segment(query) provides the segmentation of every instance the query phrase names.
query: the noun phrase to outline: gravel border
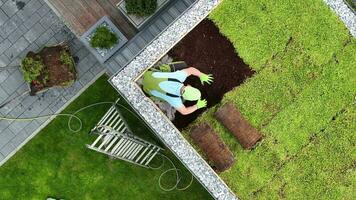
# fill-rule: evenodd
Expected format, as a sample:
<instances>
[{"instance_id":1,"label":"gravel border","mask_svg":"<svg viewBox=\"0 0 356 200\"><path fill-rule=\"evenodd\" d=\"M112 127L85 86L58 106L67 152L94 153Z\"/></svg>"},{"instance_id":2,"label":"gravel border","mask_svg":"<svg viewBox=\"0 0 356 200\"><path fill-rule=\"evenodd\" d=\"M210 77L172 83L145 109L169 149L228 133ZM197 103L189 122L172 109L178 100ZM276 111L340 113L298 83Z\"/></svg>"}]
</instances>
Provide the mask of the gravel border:
<instances>
[{"instance_id":1,"label":"gravel border","mask_svg":"<svg viewBox=\"0 0 356 200\"><path fill-rule=\"evenodd\" d=\"M153 129L156 134L165 144L181 161L192 173L215 199L222 200L231 200L238 199L232 191L207 163L196 151L167 118L155 105L150 99L145 96L135 81L142 73L153 65L200 22L222 1L220 0L199 0L194 4L144 49L141 53L116 75L112 77L110 81L112 84L141 116L146 122Z\"/></svg>"},{"instance_id":2,"label":"gravel border","mask_svg":"<svg viewBox=\"0 0 356 200\"><path fill-rule=\"evenodd\" d=\"M324 0L324 1L339 17L345 25L350 32L353 37L356 37L356 16L352 11L345 3L343 0Z\"/></svg>"}]
</instances>

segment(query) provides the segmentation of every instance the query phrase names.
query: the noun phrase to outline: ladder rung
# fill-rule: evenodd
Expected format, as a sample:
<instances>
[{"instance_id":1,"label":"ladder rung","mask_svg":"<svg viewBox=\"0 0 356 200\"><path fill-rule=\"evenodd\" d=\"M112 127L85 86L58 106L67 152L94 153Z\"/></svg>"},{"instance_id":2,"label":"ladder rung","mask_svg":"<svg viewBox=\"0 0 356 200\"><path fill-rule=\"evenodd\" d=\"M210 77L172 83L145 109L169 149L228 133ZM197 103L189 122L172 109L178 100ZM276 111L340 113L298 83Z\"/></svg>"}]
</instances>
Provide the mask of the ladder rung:
<instances>
[{"instance_id":1,"label":"ladder rung","mask_svg":"<svg viewBox=\"0 0 356 200\"><path fill-rule=\"evenodd\" d=\"M119 124L120 126L120 121L123 125L124 123L121 118L111 127L115 130L118 130L116 129Z\"/></svg>"},{"instance_id":2,"label":"ladder rung","mask_svg":"<svg viewBox=\"0 0 356 200\"><path fill-rule=\"evenodd\" d=\"M138 162L140 159L151 146L152 145L148 145L143 151L142 153L141 151L141 153L137 159L136 158L135 162Z\"/></svg>"},{"instance_id":3,"label":"ladder rung","mask_svg":"<svg viewBox=\"0 0 356 200\"><path fill-rule=\"evenodd\" d=\"M140 164L144 164L143 163L149 156L149 154L150 156L153 151L154 151L155 147L153 147L146 155L141 161Z\"/></svg>"},{"instance_id":4,"label":"ladder rung","mask_svg":"<svg viewBox=\"0 0 356 200\"><path fill-rule=\"evenodd\" d=\"M116 154L116 156L120 156L127 147L127 146L131 145L132 142L128 140L127 141L122 147Z\"/></svg>"},{"instance_id":5,"label":"ladder rung","mask_svg":"<svg viewBox=\"0 0 356 200\"><path fill-rule=\"evenodd\" d=\"M133 145L137 144L136 143L130 140L131 143L123 150L123 153L122 151L120 155L117 155L121 157L124 158L127 153L127 151L128 153L130 149Z\"/></svg>"},{"instance_id":6,"label":"ladder rung","mask_svg":"<svg viewBox=\"0 0 356 200\"><path fill-rule=\"evenodd\" d=\"M95 145L99 142L97 141L101 141L100 140L103 136L104 135L99 135L96 140L92 143L91 147L95 147Z\"/></svg>"},{"instance_id":7,"label":"ladder rung","mask_svg":"<svg viewBox=\"0 0 356 200\"><path fill-rule=\"evenodd\" d=\"M114 136L114 138L110 143L105 149L105 151L108 151L113 145L113 143L114 145L117 140L118 139L120 138L118 136Z\"/></svg>"},{"instance_id":8,"label":"ladder rung","mask_svg":"<svg viewBox=\"0 0 356 200\"><path fill-rule=\"evenodd\" d=\"M113 118L110 124L108 124L109 127L113 127L111 126L119 120L121 120L120 116L118 113L114 119Z\"/></svg>"},{"instance_id":9,"label":"ladder rung","mask_svg":"<svg viewBox=\"0 0 356 200\"><path fill-rule=\"evenodd\" d=\"M159 148L158 148L147 161L144 165L148 165L150 161L154 158L159 151Z\"/></svg>"},{"instance_id":10,"label":"ladder rung","mask_svg":"<svg viewBox=\"0 0 356 200\"><path fill-rule=\"evenodd\" d=\"M122 157L124 158L128 158L133 152L133 151L138 145L138 144L134 142L133 146L132 144L131 146Z\"/></svg>"},{"instance_id":11,"label":"ladder rung","mask_svg":"<svg viewBox=\"0 0 356 200\"><path fill-rule=\"evenodd\" d=\"M107 125L111 123L112 119L116 117L118 114L116 111L116 109L111 115L111 116L107 118L108 119L101 124L103 125Z\"/></svg>"},{"instance_id":12,"label":"ladder rung","mask_svg":"<svg viewBox=\"0 0 356 200\"><path fill-rule=\"evenodd\" d=\"M99 149L100 149L105 145L109 143L113 137L112 135L106 135L103 142L102 142L98 148Z\"/></svg>"},{"instance_id":13,"label":"ladder rung","mask_svg":"<svg viewBox=\"0 0 356 200\"><path fill-rule=\"evenodd\" d=\"M116 155L118 152L119 151L124 147L122 146L125 146L126 145L128 141L124 138L122 138L123 142L121 143L119 147L117 147L113 153L111 153Z\"/></svg>"},{"instance_id":14,"label":"ladder rung","mask_svg":"<svg viewBox=\"0 0 356 200\"><path fill-rule=\"evenodd\" d=\"M111 152L111 154L115 154L113 153L118 149L116 148L120 148L119 147L123 142L124 141L126 140L124 138L120 138L120 139L112 149Z\"/></svg>"},{"instance_id":15,"label":"ladder rung","mask_svg":"<svg viewBox=\"0 0 356 200\"><path fill-rule=\"evenodd\" d=\"M130 155L128 159L131 160L133 160L135 157L144 146L143 146L139 144L134 150L132 154Z\"/></svg>"},{"instance_id":16,"label":"ladder rung","mask_svg":"<svg viewBox=\"0 0 356 200\"><path fill-rule=\"evenodd\" d=\"M99 122L98 125L99 126L106 120L109 115L111 115L111 114L114 110L115 108L112 106Z\"/></svg>"}]
</instances>

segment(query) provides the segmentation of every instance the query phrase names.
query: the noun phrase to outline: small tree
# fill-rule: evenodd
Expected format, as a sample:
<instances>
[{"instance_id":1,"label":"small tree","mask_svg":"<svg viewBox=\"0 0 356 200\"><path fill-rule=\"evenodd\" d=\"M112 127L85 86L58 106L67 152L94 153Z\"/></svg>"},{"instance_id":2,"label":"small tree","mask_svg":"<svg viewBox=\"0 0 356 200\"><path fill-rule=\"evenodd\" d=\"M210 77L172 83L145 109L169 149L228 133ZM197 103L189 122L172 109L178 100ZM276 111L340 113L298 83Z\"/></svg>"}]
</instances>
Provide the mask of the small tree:
<instances>
[{"instance_id":1,"label":"small tree","mask_svg":"<svg viewBox=\"0 0 356 200\"><path fill-rule=\"evenodd\" d=\"M37 79L37 77L42 73L40 72L44 69L44 65L41 58L38 56L34 57L36 58L28 57L24 58L21 64L21 69L22 69L25 81L29 83Z\"/></svg>"},{"instance_id":2,"label":"small tree","mask_svg":"<svg viewBox=\"0 0 356 200\"><path fill-rule=\"evenodd\" d=\"M125 0L126 5L126 9L128 13L128 14L132 14L140 16L147 16L151 15L156 11L157 5L157 0Z\"/></svg>"},{"instance_id":3,"label":"small tree","mask_svg":"<svg viewBox=\"0 0 356 200\"><path fill-rule=\"evenodd\" d=\"M118 38L110 29L105 26L101 26L96 29L94 34L90 41L91 46L95 48L97 48L108 49L112 47L116 44L118 43Z\"/></svg>"}]
</instances>

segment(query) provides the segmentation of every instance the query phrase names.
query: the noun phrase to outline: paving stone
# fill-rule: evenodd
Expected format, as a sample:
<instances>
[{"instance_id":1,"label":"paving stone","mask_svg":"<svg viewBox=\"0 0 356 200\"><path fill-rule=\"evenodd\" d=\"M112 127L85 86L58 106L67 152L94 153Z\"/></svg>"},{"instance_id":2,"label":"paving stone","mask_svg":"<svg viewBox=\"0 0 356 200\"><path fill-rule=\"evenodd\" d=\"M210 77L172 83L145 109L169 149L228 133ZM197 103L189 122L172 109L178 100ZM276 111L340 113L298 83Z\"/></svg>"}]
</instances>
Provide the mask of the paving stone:
<instances>
[{"instance_id":1,"label":"paving stone","mask_svg":"<svg viewBox=\"0 0 356 200\"><path fill-rule=\"evenodd\" d=\"M13 16L18 10L16 4L16 2L12 0L9 0L5 2L1 7L1 8L7 15L9 17Z\"/></svg>"},{"instance_id":2,"label":"paving stone","mask_svg":"<svg viewBox=\"0 0 356 200\"><path fill-rule=\"evenodd\" d=\"M16 135L22 132L23 128L27 126L30 122L28 121L17 121L13 122L8 128L8 129L12 130L10 131Z\"/></svg>"},{"instance_id":3,"label":"paving stone","mask_svg":"<svg viewBox=\"0 0 356 200\"><path fill-rule=\"evenodd\" d=\"M35 25L30 29L29 30L24 36L30 43L33 43L44 31L45 33L45 29L38 23Z\"/></svg>"},{"instance_id":4,"label":"paving stone","mask_svg":"<svg viewBox=\"0 0 356 200\"><path fill-rule=\"evenodd\" d=\"M15 30L16 30L17 26L16 22L18 21L14 20L10 20L12 19L8 20L2 25L2 26L0 30L0 33L1 37L6 38Z\"/></svg>"},{"instance_id":5,"label":"paving stone","mask_svg":"<svg viewBox=\"0 0 356 200\"><path fill-rule=\"evenodd\" d=\"M0 153L0 160L6 159L5 158L5 156Z\"/></svg>"},{"instance_id":6,"label":"paving stone","mask_svg":"<svg viewBox=\"0 0 356 200\"><path fill-rule=\"evenodd\" d=\"M4 120L0 120L0 137L1 135L1 133L11 124L10 121ZM1 141L1 137L0 138Z\"/></svg>"},{"instance_id":7,"label":"paving stone","mask_svg":"<svg viewBox=\"0 0 356 200\"><path fill-rule=\"evenodd\" d=\"M70 87L65 89L65 93L62 95L68 100L70 100L74 95L78 93L78 92L83 86L79 83L81 82L77 81Z\"/></svg>"},{"instance_id":8,"label":"paving stone","mask_svg":"<svg viewBox=\"0 0 356 200\"><path fill-rule=\"evenodd\" d=\"M9 17L5 14L5 12L0 9L0 28L1 26L2 25L7 21Z\"/></svg>"},{"instance_id":9,"label":"paving stone","mask_svg":"<svg viewBox=\"0 0 356 200\"><path fill-rule=\"evenodd\" d=\"M29 46L29 42L23 37L20 38L20 39L16 41L12 47L11 47L6 51L5 52L6 55L11 59L15 58L17 56L24 50Z\"/></svg>"},{"instance_id":10,"label":"paving stone","mask_svg":"<svg viewBox=\"0 0 356 200\"><path fill-rule=\"evenodd\" d=\"M1 70L0 73L0 83L1 83L5 80L7 79L10 74L8 71L9 70ZM1 61L1 57L0 55L0 59Z\"/></svg>"},{"instance_id":11,"label":"paving stone","mask_svg":"<svg viewBox=\"0 0 356 200\"><path fill-rule=\"evenodd\" d=\"M34 13L33 15L24 22L24 26L28 29L32 29L30 28L35 25L39 20L40 22L41 17L38 13Z\"/></svg>"},{"instance_id":12,"label":"paving stone","mask_svg":"<svg viewBox=\"0 0 356 200\"><path fill-rule=\"evenodd\" d=\"M41 0L32 0L26 4L22 11L25 15L29 17L30 16L38 10L42 5L40 1Z\"/></svg>"},{"instance_id":13,"label":"paving stone","mask_svg":"<svg viewBox=\"0 0 356 200\"><path fill-rule=\"evenodd\" d=\"M11 61L10 60L5 54L1 54L0 57L0 68L3 67L7 66ZM1 83L3 79L1 78L3 78L0 74L0 83Z\"/></svg>"},{"instance_id":14,"label":"paving stone","mask_svg":"<svg viewBox=\"0 0 356 200\"><path fill-rule=\"evenodd\" d=\"M90 72L95 76L101 72L106 68L104 67L99 63L97 62L98 63L94 63L94 65L90 68Z\"/></svg>"},{"instance_id":15,"label":"paving stone","mask_svg":"<svg viewBox=\"0 0 356 200\"><path fill-rule=\"evenodd\" d=\"M40 47L46 46L44 45L53 37L55 33L51 30L53 29L47 29L47 31L38 38L36 38L38 39L34 42Z\"/></svg>"},{"instance_id":16,"label":"paving stone","mask_svg":"<svg viewBox=\"0 0 356 200\"><path fill-rule=\"evenodd\" d=\"M1 54L7 50L12 44L10 40L7 39L5 40L2 42L1 41L0 50L0 54Z\"/></svg>"},{"instance_id":17,"label":"paving stone","mask_svg":"<svg viewBox=\"0 0 356 200\"><path fill-rule=\"evenodd\" d=\"M16 147L20 145L26 140L28 136L25 130L24 129L18 133L11 141L12 144ZM27 126L29 124L28 122Z\"/></svg>"},{"instance_id":18,"label":"paving stone","mask_svg":"<svg viewBox=\"0 0 356 200\"><path fill-rule=\"evenodd\" d=\"M86 85L93 79L94 75L89 71L87 72L81 77L80 77L79 81L82 85Z\"/></svg>"},{"instance_id":19,"label":"paving stone","mask_svg":"<svg viewBox=\"0 0 356 200\"><path fill-rule=\"evenodd\" d=\"M4 102L9 96L0 86L0 103L1 105L3 101Z\"/></svg>"},{"instance_id":20,"label":"paving stone","mask_svg":"<svg viewBox=\"0 0 356 200\"><path fill-rule=\"evenodd\" d=\"M15 43L26 31L27 33L27 30L21 29L17 28L19 29L17 29L8 36L8 40L12 43Z\"/></svg>"},{"instance_id":21,"label":"paving stone","mask_svg":"<svg viewBox=\"0 0 356 200\"><path fill-rule=\"evenodd\" d=\"M45 16L50 10L49 6L45 3L45 4L42 5L37 11L38 15L39 13L41 17Z\"/></svg>"},{"instance_id":22,"label":"paving stone","mask_svg":"<svg viewBox=\"0 0 356 200\"><path fill-rule=\"evenodd\" d=\"M1 154L5 156L9 155L9 154L15 150L16 150L16 146L14 145L10 142L6 144L0 151Z\"/></svg>"},{"instance_id":23,"label":"paving stone","mask_svg":"<svg viewBox=\"0 0 356 200\"><path fill-rule=\"evenodd\" d=\"M35 120L34 120L30 122L31 123L27 125L24 129L26 133L28 136L32 135L33 132L39 128L40 124Z\"/></svg>"},{"instance_id":24,"label":"paving stone","mask_svg":"<svg viewBox=\"0 0 356 200\"><path fill-rule=\"evenodd\" d=\"M7 128L8 129L3 130L0 134L0 139L1 137L0 144L0 149L4 147L12 138L14 138L15 135L11 132L11 130ZM5 155L4 153L3 155Z\"/></svg>"},{"instance_id":25,"label":"paving stone","mask_svg":"<svg viewBox=\"0 0 356 200\"><path fill-rule=\"evenodd\" d=\"M10 94L14 93L17 89L17 88L21 86L24 82L22 74L19 70L17 70L9 76L5 81L6 83L6 87L3 87L4 90L9 94Z\"/></svg>"},{"instance_id":26,"label":"paving stone","mask_svg":"<svg viewBox=\"0 0 356 200\"><path fill-rule=\"evenodd\" d=\"M7 104L0 108L0 110L1 114L5 116L13 109L18 105L20 104L22 99L20 98L15 98L18 97L17 93L14 93L12 94L5 100L6 103Z\"/></svg>"}]
</instances>

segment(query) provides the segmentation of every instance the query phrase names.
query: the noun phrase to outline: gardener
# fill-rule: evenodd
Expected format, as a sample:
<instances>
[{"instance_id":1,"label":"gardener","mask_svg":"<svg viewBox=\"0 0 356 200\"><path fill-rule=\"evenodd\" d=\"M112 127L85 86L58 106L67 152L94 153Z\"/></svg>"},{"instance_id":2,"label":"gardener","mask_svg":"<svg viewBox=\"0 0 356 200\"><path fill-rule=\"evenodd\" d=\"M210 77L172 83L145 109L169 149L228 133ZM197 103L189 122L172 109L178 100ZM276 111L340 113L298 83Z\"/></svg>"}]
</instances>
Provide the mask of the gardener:
<instances>
[{"instance_id":1,"label":"gardener","mask_svg":"<svg viewBox=\"0 0 356 200\"><path fill-rule=\"evenodd\" d=\"M172 68L172 65L174 69L174 65L167 64L161 66L159 71L148 71L144 74L143 79L143 89L147 94L151 96L167 102L179 112L183 115L187 115L192 113L199 109L207 106L207 102L205 99L201 99L201 94L199 90L189 85L184 85L183 83L188 76L192 75L200 78L201 83L204 84L204 83L211 84L213 80L212 75L208 74L204 74L197 69L193 67L186 68L181 70L174 71ZM186 107L183 103L184 100L191 101L198 101L194 106ZM168 68L170 70L162 70ZM163 72L168 71L170 72Z\"/></svg>"}]
</instances>

